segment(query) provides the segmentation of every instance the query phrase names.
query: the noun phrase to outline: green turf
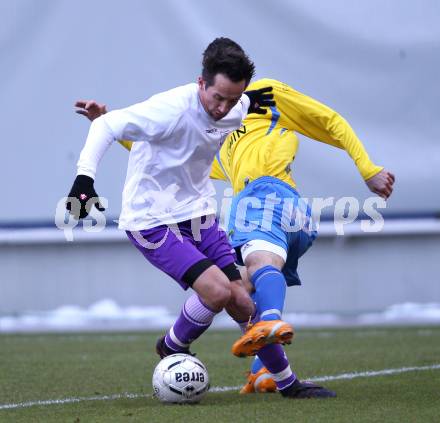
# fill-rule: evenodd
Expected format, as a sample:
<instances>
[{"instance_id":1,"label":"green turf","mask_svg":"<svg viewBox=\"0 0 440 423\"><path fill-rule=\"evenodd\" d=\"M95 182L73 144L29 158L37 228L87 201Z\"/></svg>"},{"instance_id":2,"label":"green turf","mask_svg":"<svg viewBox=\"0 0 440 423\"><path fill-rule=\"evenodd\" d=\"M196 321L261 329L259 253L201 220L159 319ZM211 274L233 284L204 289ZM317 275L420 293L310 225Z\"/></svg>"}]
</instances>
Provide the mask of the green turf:
<instances>
[{"instance_id":1,"label":"green turf","mask_svg":"<svg viewBox=\"0 0 440 423\"><path fill-rule=\"evenodd\" d=\"M201 404L189 406L164 405L151 398L151 375L157 359L153 351L157 334L151 333L113 334L27 335L0 335L0 405L30 401L99 396L123 393L144 394L149 397L103 401L82 401L78 403L37 406L0 411L0 422L216 422L400 422L440 422L440 369L364 378L326 382L326 386L337 391L339 398L328 400L287 400L276 394L239 396L237 392L209 393ZM299 330L293 344L286 349L301 378L383 369L440 364L440 327L413 328L386 328ZM193 347L208 368L212 386L237 386L243 383L248 360L235 358L228 352L237 332L207 332Z\"/></svg>"}]
</instances>

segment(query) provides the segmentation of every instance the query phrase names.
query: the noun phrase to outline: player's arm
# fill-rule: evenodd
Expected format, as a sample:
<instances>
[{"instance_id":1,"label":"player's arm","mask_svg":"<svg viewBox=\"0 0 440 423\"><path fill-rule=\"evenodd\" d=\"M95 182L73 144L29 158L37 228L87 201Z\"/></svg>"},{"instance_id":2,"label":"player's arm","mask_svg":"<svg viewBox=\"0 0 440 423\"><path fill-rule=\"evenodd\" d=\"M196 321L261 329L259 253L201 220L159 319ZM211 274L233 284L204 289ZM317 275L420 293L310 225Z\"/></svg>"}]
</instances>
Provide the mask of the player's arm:
<instances>
[{"instance_id":1,"label":"player's arm","mask_svg":"<svg viewBox=\"0 0 440 423\"><path fill-rule=\"evenodd\" d=\"M87 216L93 204L100 210L104 210L99 203L99 199L94 188L94 182L98 164L111 144L116 140L125 140L145 142L159 139L168 129L170 122L169 114L157 107L155 103L148 100L129 107L103 114L93 119L86 141L77 164L77 174L66 203L66 207L76 218L83 218Z\"/></svg>"},{"instance_id":2,"label":"player's arm","mask_svg":"<svg viewBox=\"0 0 440 423\"><path fill-rule=\"evenodd\" d=\"M102 115L107 113L106 105L98 103L94 100L79 100L75 103L75 107L77 107L76 113L80 114L87 117L91 122ZM120 144L128 150L131 150L132 145L132 141L124 140L118 140L119 145Z\"/></svg>"},{"instance_id":3,"label":"player's arm","mask_svg":"<svg viewBox=\"0 0 440 423\"><path fill-rule=\"evenodd\" d=\"M346 120L335 111L323 104L281 83L274 84L273 85L275 99L280 116L279 124L287 129L294 130L310 138L345 150L355 163L362 177L371 191L386 199L391 195L395 178L392 173L380 166L375 165L370 158L362 143Z\"/></svg>"},{"instance_id":4,"label":"player's arm","mask_svg":"<svg viewBox=\"0 0 440 423\"><path fill-rule=\"evenodd\" d=\"M77 175L75 179L66 201L66 207L73 216L78 219L86 217L89 213L93 205L100 211L105 211L100 203L99 198L94 188L94 183L97 165L106 151L113 141L113 136L108 126L104 122L102 117L97 118L95 117L90 128L86 143L80 155L80 158L77 164Z\"/></svg>"}]
</instances>

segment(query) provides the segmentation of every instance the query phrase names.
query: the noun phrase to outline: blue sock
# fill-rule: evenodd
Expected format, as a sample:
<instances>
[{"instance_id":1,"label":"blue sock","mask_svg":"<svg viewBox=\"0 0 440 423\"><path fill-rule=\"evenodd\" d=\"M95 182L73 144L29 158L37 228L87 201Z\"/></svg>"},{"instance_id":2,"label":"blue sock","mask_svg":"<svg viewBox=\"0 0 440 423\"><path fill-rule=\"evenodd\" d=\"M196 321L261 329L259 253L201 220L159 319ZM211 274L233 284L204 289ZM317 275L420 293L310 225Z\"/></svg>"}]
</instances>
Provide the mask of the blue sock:
<instances>
[{"instance_id":1,"label":"blue sock","mask_svg":"<svg viewBox=\"0 0 440 423\"><path fill-rule=\"evenodd\" d=\"M252 374L256 374L262 367L264 367L263 363L262 362L257 355L255 358L253 362L252 363L251 368L251 372Z\"/></svg>"},{"instance_id":2,"label":"blue sock","mask_svg":"<svg viewBox=\"0 0 440 423\"><path fill-rule=\"evenodd\" d=\"M260 314L262 320L276 320L281 319L285 299L286 289L286 283L284 275L279 270L274 267L269 265L262 268L255 272L251 278L251 280L255 288L255 291L252 296L256 304L258 313ZM256 356L252 364L251 371L252 373L256 373L264 366L260 359Z\"/></svg>"},{"instance_id":3,"label":"blue sock","mask_svg":"<svg viewBox=\"0 0 440 423\"><path fill-rule=\"evenodd\" d=\"M255 288L254 298L261 320L274 320L281 319L286 293L286 281L284 276L279 270L272 266L268 265L258 270L252 275L251 280Z\"/></svg>"}]
</instances>

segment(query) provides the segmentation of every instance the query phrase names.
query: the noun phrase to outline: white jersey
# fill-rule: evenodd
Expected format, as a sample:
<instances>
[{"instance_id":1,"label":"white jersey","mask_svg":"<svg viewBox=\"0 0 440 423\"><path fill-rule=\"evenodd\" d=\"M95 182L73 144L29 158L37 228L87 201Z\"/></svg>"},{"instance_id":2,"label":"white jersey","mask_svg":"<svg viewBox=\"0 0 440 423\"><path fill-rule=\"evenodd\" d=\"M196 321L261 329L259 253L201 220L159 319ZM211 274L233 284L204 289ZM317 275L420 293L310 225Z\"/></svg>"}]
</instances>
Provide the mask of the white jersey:
<instances>
[{"instance_id":1,"label":"white jersey","mask_svg":"<svg viewBox=\"0 0 440 423\"><path fill-rule=\"evenodd\" d=\"M209 176L212 163L217 152L228 134L239 127L249 108L249 99L245 94L234 108L223 119L215 121L205 111L199 99L197 84L193 83L155 95L147 100L124 109L112 111L93 121L78 163L78 174L87 175L95 179L97 165L108 147L114 140L129 140L134 142L130 153L119 222L119 229L134 231L152 228L162 224L171 224L214 213L213 200L215 191Z\"/></svg>"}]
</instances>

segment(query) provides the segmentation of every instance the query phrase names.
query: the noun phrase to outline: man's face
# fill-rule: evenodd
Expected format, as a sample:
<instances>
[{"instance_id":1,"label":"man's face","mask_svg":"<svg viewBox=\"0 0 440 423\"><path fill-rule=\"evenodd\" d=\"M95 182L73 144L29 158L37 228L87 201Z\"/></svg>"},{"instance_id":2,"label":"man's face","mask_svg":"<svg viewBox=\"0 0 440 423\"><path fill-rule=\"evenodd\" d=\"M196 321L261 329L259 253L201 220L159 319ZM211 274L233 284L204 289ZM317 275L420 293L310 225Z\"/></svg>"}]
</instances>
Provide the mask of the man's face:
<instances>
[{"instance_id":1,"label":"man's face","mask_svg":"<svg viewBox=\"0 0 440 423\"><path fill-rule=\"evenodd\" d=\"M232 108L236 105L240 98L246 87L246 81L235 82L231 81L228 77L222 74L216 74L212 85L207 88L206 85L206 81L201 77L198 78L199 94L201 102L206 112L215 120L219 120L226 116Z\"/></svg>"}]
</instances>

